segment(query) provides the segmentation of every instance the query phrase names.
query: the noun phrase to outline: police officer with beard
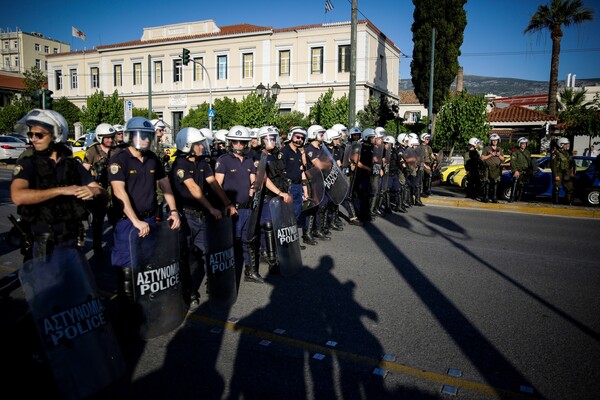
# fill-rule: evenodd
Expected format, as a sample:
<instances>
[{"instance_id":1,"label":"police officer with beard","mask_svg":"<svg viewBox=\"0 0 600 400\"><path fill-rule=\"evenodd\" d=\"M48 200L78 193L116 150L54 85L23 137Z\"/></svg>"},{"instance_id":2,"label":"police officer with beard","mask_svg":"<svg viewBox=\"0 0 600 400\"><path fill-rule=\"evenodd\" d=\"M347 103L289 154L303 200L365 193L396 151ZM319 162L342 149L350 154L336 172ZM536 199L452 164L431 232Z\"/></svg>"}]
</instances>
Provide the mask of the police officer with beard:
<instances>
[{"instance_id":1,"label":"police officer with beard","mask_svg":"<svg viewBox=\"0 0 600 400\"><path fill-rule=\"evenodd\" d=\"M108 178L108 162L113 145L116 132L112 125L106 123L102 123L97 126L95 131L97 142L93 144L87 149L84 157L83 166L91 172L96 181L105 189L109 189ZM99 197L92 202L92 230L94 255L97 257L103 257L102 239L104 220L107 213L107 198Z\"/></svg>"},{"instance_id":2,"label":"police officer with beard","mask_svg":"<svg viewBox=\"0 0 600 400\"><path fill-rule=\"evenodd\" d=\"M204 194L209 187L225 206L229 216L235 212L235 206L230 202L222 188L216 180L208 157L210 149L206 138L197 128L187 127L179 131L176 137L177 152L169 178L175 198L181 212L181 247L182 283L185 299L190 306L190 311L198 307L199 301L198 289L201 283L203 268L203 256L205 252L206 235L210 234L206 229L206 217L209 213L216 219L220 219L222 215L221 211L213 206L209 200Z\"/></svg>"},{"instance_id":3,"label":"police officer with beard","mask_svg":"<svg viewBox=\"0 0 600 400\"><path fill-rule=\"evenodd\" d=\"M33 146L33 150L26 150L16 162L10 188L11 198L21 218L22 228L32 241L32 246L21 249L25 260L50 254L56 249L62 247L78 248L83 230L82 220L88 217L88 211L84 202L100 196L106 196L106 192L77 160L73 158L71 150L64 144L68 134L68 127L65 118L55 111L34 109L17 122L16 129L21 132L26 132Z\"/></svg>"},{"instance_id":4,"label":"police officer with beard","mask_svg":"<svg viewBox=\"0 0 600 400\"><path fill-rule=\"evenodd\" d=\"M142 117L133 117L127 123L125 129L125 143L129 145L118 153L112 156L109 161L109 181L112 191L113 205L116 209L116 214L120 216L114 226L114 245L112 253L112 263L117 272L118 286L117 296L127 315L134 303L134 287L129 238L132 228L137 230L139 237L146 237L155 225L158 211L157 187L160 187L169 208L168 220L172 221L171 228L177 230L180 225L179 215L169 181L160 159L152 150L155 138L155 129L150 121Z\"/></svg>"}]
</instances>

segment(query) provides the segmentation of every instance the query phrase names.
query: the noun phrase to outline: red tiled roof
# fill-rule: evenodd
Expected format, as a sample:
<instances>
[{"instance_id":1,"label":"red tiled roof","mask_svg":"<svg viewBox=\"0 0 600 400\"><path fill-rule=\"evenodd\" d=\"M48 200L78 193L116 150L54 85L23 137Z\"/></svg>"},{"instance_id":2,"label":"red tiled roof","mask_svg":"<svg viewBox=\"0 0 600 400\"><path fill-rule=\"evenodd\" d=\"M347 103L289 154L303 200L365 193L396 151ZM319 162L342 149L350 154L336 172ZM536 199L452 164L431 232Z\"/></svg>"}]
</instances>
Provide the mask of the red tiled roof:
<instances>
[{"instance_id":1,"label":"red tiled roof","mask_svg":"<svg viewBox=\"0 0 600 400\"><path fill-rule=\"evenodd\" d=\"M399 104L421 104L416 95L414 91L415 90L402 90L398 92L399 100Z\"/></svg>"},{"instance_id":2,"label":"red tiled roof","mask_svg":"<svg viewBox=\"0 0 600 400\"><path fill-rule=\"evenodd\" d=\"M538 122L547 121L557 121L556 117L534 110L522 106L510 105L509 107L503 108L495 108L488 114L487 121L490 123L512 122L513 123Z\"/></svg>"},{"instance_id":3,"label":"red tiled roof","mask_svg":"<svg viewBox=\"0 0 600 400\"><path fill-rule=\"evenodd\" d=\"M8 75L0 74L0 89L23 90L25 89L24 78L16 76L12 76Z\"/></svg>"},{"instance_id":4,"label":"red tiled roof","mask_svg":"<svg viewBox=\"0 0 600 400\"><path fill-rule=\"evenodd\" d=\"M548 94L541 94L539 95L528 95L516 96L501 98L495 98L490 101L493 103L502 103L511 105L532 106L542 106L547 105L548 101Z\"/></svg>"}]
</instances>

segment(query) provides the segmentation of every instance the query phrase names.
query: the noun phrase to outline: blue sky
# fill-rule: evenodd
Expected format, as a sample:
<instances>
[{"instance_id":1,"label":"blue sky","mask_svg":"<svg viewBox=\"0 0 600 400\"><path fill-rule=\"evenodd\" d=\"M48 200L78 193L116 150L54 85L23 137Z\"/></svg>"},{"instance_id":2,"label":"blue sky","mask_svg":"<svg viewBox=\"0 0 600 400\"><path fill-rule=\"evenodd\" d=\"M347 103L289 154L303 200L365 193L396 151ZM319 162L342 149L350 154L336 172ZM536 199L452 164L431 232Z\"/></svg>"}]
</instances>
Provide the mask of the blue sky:
<instances>
[{"instance_id":1,"label":"blue sky","mask_svg":"<svg viewBox=\"0 0 600 400\"><path fill-rule=\"evenodd\" d=\"M3 30L19 28L26 32L39 32L47 36L72 44L72 48L78 50L103 45L141 39L144 27L213 19L219 26L243 23L279 28L318 23L347 21L351 20L351 0L330 0L335 8L325 15L324 0L285 1L263 0L245 1L229 0L215 1L181 0L174 2L160 0L108 2L74 1L21 0L6 3L0 16L0 26ZM547 81L549 77L551 41L548 33L525 35L523 31L539 5L551 0L469 0L465 6L468 20L459 61L464 68L465 74ZM584 0L584 4L595 10L595 20L578 27L564 29L558 79L564 80L569 72L578 78L600 78L600 0ZM408 56L412 56L412 24L413 4L411 0L358 0L359 19L368 18ZM400 59L400 78L410 78L410 57ZM71 36L71 26L75 26L88 36L85 42Z\"/></svg>"}]
</instances>

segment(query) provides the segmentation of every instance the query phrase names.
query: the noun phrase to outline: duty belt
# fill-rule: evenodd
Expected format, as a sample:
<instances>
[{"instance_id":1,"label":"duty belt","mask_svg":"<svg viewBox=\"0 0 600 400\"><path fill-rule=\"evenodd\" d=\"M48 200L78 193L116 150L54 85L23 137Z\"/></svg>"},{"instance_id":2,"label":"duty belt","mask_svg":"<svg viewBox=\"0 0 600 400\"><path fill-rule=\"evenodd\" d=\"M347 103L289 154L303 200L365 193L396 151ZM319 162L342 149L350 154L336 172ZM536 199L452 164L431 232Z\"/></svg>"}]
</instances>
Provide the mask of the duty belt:
<instances>
[{"instance_id":1,"label":"duty belt","mask_svg":"<svg viewBox=\"0 0 600 400\"><path fill-rule=\"evenodd\" d=\"M247 209L251 208L252 204L252 201L248 201L250 202L240 203L235 203L236 210L237 209Z\"/></svg>"},{"instance_id":2,"label":"duty belt","mask_svg":"<svg viewBox=\"0 0 600 400\"><path fill-rule=\"evenodd\" d=\"M156 216L156 209L154 209L144 212L138 212L136 213L137 217L141 220Z\"/></svg>"},{"instance_id":3,"label":"duty belt","mask_svg":"<svg viewBox=\"0 0 600 400\"><path fill-rule=\"evenodd\" d=\"M196 209L189 207L183 207L183 211L184 213L196 218L203 218L205 215L204 211Z\"/></svg>"}]
</instances>

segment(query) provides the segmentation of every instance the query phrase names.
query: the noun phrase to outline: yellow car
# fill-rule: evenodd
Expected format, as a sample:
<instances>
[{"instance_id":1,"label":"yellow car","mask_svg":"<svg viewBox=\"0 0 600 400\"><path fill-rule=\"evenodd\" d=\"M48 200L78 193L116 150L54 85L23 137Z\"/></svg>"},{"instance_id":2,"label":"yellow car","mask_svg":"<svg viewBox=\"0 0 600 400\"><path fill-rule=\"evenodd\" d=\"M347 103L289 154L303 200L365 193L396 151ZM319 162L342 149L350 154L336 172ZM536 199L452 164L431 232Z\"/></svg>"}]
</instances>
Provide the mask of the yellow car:
<instances>
[{"instance_id":1,"label":"yellow car","mask_svg":"<svg viewBox=\"0 0 600 400\"><path fill-rule=\"evenodd\" d=\"M440 170L440 180L442 184L451 184L451 181L452 177L462 169L464 169L464 165L460 164L452 164L454 165L449 165L441 167Z\"/></svg>"}]
</instances>

